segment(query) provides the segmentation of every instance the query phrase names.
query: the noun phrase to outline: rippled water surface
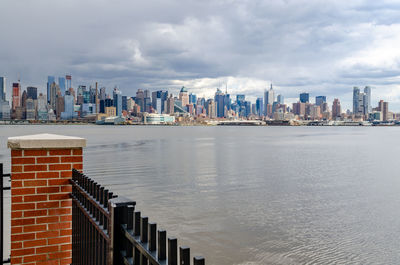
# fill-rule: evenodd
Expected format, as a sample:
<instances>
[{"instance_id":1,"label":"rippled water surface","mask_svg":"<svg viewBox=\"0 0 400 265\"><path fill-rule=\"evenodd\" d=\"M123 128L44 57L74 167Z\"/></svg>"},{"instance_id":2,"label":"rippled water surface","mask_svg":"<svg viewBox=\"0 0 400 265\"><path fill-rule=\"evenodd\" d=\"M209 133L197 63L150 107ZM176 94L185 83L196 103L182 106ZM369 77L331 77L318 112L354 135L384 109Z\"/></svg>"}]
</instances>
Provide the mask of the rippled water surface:
<instances>
[{"instance_id":1,"label":"rippled water surface","mask_svg":"<svg viewBox=\"0 0 400 265\"><path fill-rule=\"evenodd\" d=\"M6 137L47 132L85 137L88 145L84 152L84 172L110 188L116 193L136 200L138 209L171 235L178 237L179 243L190 246L192 254L203 254L207 264L227 265L238 264L400 264L400 176L398 172L400 149L400 128L320 127L149 127L53 126L0 126L0 158L8 171L10 158L6 145Z\"/></svg>"}]
</instances>

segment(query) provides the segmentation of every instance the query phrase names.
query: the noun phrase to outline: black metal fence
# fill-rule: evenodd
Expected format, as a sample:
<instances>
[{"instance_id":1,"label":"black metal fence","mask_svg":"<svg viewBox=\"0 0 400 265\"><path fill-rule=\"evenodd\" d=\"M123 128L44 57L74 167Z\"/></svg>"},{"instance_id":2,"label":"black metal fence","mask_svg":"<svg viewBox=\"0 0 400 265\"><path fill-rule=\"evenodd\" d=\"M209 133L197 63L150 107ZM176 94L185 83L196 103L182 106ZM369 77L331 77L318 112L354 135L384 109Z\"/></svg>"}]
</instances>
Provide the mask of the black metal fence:
<instances>
[{"instance_id":1,"label":"black metal fence","mask_svg":"<svg viewBox=\"0 0 400 265\"><path fill-rule=\"evenodd\" d=\"M0 220L0 260L3 264L10 263L10 258L4 259L3 255L4 249L4 194L4 190L10 190L10 186L4 186L3 178L11 178L11 174L5 174L3 171L3 164L0 163L0 204L1 209L0 215L1 213Z\"/></svg>"},{"instance_id":2,"label":"black metal fence","mask_svg":"<svg viewBox=\"0 0 400 265\"><path fill-rule=\"evenodd\" d=\"M95 265L100 264L115 265L119 264L134 265L178 265L178 246L176 238L167 238L166 230L157 230L157 224L149 222L148 217L143 217L139 211L135 211L135 202L125 198L117 196L80 172L73 169L72 186L73 209L72 230L72 265ZM179 265L190 265L190 248L181 246L179 250ZM193 265L204 265L205 261L203 257L193 257Z\"/></svg>"}]
</instances>

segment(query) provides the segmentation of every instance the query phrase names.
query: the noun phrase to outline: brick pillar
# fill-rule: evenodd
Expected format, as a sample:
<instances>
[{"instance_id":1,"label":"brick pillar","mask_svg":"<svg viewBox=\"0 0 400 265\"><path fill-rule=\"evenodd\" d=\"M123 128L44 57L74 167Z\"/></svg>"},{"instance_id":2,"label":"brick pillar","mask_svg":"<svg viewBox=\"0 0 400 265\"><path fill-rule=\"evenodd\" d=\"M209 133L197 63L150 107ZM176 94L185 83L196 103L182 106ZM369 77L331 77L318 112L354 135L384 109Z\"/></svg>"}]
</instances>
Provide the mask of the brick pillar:
<instances>
[{"instance_id":1,"label":"brick pillar","mask_svg":"<svg viewBox=\"0 0 400 265\"><path fill-rule=\"evenodd\" d=\"M11 150L11 170L12 174L11 183L11 264L70 264L72 255L72 203L69 195L72 189L69 180L72 175L72 168L83 170L82 148L86 146L86 140L81 138L47 134L40 134L20 137L12 137L8 139L8 146Z\"/></svg>"}]
</instances>

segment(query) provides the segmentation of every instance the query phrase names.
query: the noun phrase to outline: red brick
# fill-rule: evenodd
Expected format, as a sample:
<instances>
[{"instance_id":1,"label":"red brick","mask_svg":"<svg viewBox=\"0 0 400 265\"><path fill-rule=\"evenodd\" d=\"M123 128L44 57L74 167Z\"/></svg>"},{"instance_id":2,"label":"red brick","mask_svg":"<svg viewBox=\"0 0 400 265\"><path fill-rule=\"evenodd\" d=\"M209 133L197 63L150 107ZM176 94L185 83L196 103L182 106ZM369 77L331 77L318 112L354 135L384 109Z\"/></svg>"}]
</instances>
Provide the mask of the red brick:
<instances>
[{"instance_id":1,"label":"red brick","mask_svg":"<svg viewBox=\"0 0 400 265\"><path fill-rule=\"evenodd\" d=\"M60 187L56 186L54 187L38 187L37 190L37 194L44 194L55 193L59 193L60 191Z\"/></svg>"},{"instance_id":2,"label":"red brick","mask_svg":"<svg viewBox=\"0 0 400 265\"><path fill-rule=\"evenodd\" d=\"M47 201L47 195L27 195L25 196L24 197L24 202L34 202L43 201Z\"/></svg>"},{"instance_id":3,"label":"red brick","mask_svg":"<svg viewBox=\"0 0 400 265\"><path fill-rule=\"evenodd\" d=\"M36 254L41 254L45 253L58 252L59 250L59 246L55 245L56 246L50 246L40 247L36 248Z\"/></svg>"},{"instance_id":4,"label":"red brick","mask_svg":"<svg viewBox=\"0 0 400 265\"><path fill-rule=\"evenodd\" d=\"M62 252L50 253L48 254L50 258L51 259L55 259L66 258L71 257L71 252L69 251L64 251L66 252Z\"/></svg>"},{"instance_id":5,"label":"red brick","mask_svg":"<svg viewBox=\"0 0 400 265\"><path fill-rule=\"evenodd\" d=\"M35 173L13 173L12 176L12 181L16 180L20 180L35 179Z\"/></svg>"},{"instance_id":6,"label":"red brick","mask_svg":"<svg viewBox=\"0 0 400 265\"><path fill-rule=\"evenodd\" d=\"M54 201L50 202L45 202L37 203L37 209L41 209L54 208L58 208L59 206L59 202L57 201Z\"/></svg>"},{"instance_id":7,"label":"red brick","mask_svg":"<svg viewBox=\"0 0 400 265\"><path fill-rule=\"evenodd\" d=\"M60 177L63 178L72 178L72 171L70 170L68 171L63 171L59 172L61 173Z\"/></svg>"},{"instance_id":8,"label":"red brick","mask_svg":"<svg viewBox=\"0 0 400 265\"><path fill-rule=\"evenodd\" d=\"M67 200L65 201L61 201L61 207L72 207L72 200Z\"/></svg>"},{"instance_id":9,"label":"red brick","mask_svg":"<svg viewBox=\"0 0 400 265\"><path fill-rule=\"evenodd\" d=\"M14 203L18 203L23 202L23 196L12 196L11 198L11 202Z\"/></svg>"},{"instance_id":10,"label":"red brick","mask_svg":"<svg viewBox=\"0 0 400 265\"><path fill-rule=\"evenodd\" d=\"M17 181L15 180L11 182L11 188L18 188L23 187L23 182L21 181Z\"/></svg>"},{"instance_id":11,"label":"red brick","mask_svg":"<svg viewBox=\"0 0 400 265\"><path fill-rule=\"evenodd\" d=\"M68 259L64 259L60 260L60 265L67 265L72 264L72 259L70 258L66 258Z\"/></svg>"},{"instance_id":12,"label":"red brick","mask_svg":"<svg viewBox=\"0 0 400 265\"><path fill-rule=\"evenodd\" d=\"M63 229L65 230L60 230L60 236L65 236L72 235L72 229Z\"/></svg>"},{"instance_id":13,"label":"red brick","mask_svg":"<svg viewBox=\"0 0 400 265\"><path fill-rule=\"evenodd\" d=\"M36 174L36 178L40 179L47 178L45 179L55 178L59 178L59 172L39 172Z\"/></svg>"},{"instance_id":14,"label":"red brick","mask_svg":"<svg viewBox=\"0 0 400 265\"><path fill-rule=\"evenodd\" d=\"M61 215L72 214L72 209L70 208L61 208L57 209L50 209L48 210L48 214L49 216L56 215Z\"/></svg>"},{"instance_id":15,"label":"red brick","mask_svg":"<svg viewBox=\"0 0 400 265\"><path fill-rule=\"evenodd\" d=\"M13 173L17 173L22 172L22 166L16 166L12 165L11 168L11 172Z\"/></svg>"},{"instance_id":16,"label":"red brick","mask_svg":"<svg viewBox=\"0 0 400 265\"><path fill-rule=\"evenodd\" d=\"M48 227L49 230L55 230L66 229L70 229L71 227L71 222L65 222L61 223L49 224Z\"/></svg>"},{"instance_id":17,"label":"red brick","mask_svg":"<svg viewBox=\"0 0 400 265\"><path fill-rule=\"evenodd\" d=\"M70 199L70 194L66 193L61 193L63 194L51 194L50 193L49 198L50 202L52 200L65 200Z\"/></svg>"},{"instance_id":18,"label":"red brick","mask_svg":"<svg viewBox=\"0 0 400 265\"><path fill-rule=\"evenodd\" d=\"M43 246L47 244L47 240L45 239L39 239L37 240L24 241L23 243L24 247L34 247Z\"/></svg>"},{"instance_id":19,"label":"red brick","mask_svg":"<svg viewBox=\"0 0 400 265\"><path fill-rule=\"evenodd\" d=\"M11 212L11 217L12 219L21 218L23 214L22 215L22 211L15 211Z\"/></svg>"},{"instance_id":20,"label":"red brick","mask_svg":"<svg viewBox=\"0 0 400 265\"><path fill-rule=\"evenodd\" d=\"M23 245L22 246L22 242L12 242L11 245L11 250L14 250L21 249Z\"/></svg>"},{"instance_id":21,"label":"red brick","mask_svg":"<svg viewBox=\"0 0 400 265\"><path fill-rule=\"evenodd\" d=\"M41 224L39 225L35 225L25 226L24 225L23 230L26 234L26 232L31 232L46 231L47 227L47 225L45 224Z\"/></svg>"},{"instance_id":22,"label":"red brick","mask_svg":"<svg viewBox=\"0 0 400 265\"><path fill-rule=\"evenodd\" d=\"M47 211L46 209L42 210L44 209L40 210L36 210L26 211L23 212L24 217L30 217L45 216L47 215Z\"/></svg>"},{"instance_id":23,"label":"red brick","mask_svg":"<svg viewBox=\"0 0 400 265\"><path fill-rule=\"evenodd\" d=\"M47 186L47 180L27 180L23 182L24 187L34 187Z\"/></svg>"},{"instance_id":24,"label":"red brick","mask_svg":"<svg viewBox=\"0 0 400 265\"><path fill-rule=\"evenodd\" d=\"M12 204L11 210L13 211L24 210L30 210L35 209L35 203L20 203L16 204Z\"/></svg>"},{"instance_id":25,"label":"red brick","mask_svg":"<svg viewBox=\"0 0 400 265\"><path fill-rule=\"evenodd\" d=\"M61 188L61 192L72 192L72 186L62 186Z\"/></svg>"},{"instance_id":26,"label":"red brick","mask_svg":"<svg viewBox=\"0 0 400 265\"><path fill-rule=\"evenodd\" d=\"M36 157L37 164L51 164L58 163L60 162L60 158L58 157L38 157L37 159Z\"/></svg>"},{"instance_id":27,"label":"red brick","mask_svg":"<svg viewBox=\"0 0 400 265\"><path fill-rule=\"evenodd\" d=\"M72 151L73 153L71 154L76 155L82 155L83 151L82 153L82 149L73 149Z\"/></svg>"},{"instance_id":28,"label":"red brick","mask_svg":"<svg viewBox=\"0 0 400 265\"><path fill-rule=\"evenodd\" d=\"M39 149L35 149L37 150L24 150L24 156L47 156L47 150Z\"/></svg>"},{"instance_id":29,"label":"red brick","mask_svg":"<svg viewBox=\"0 0 400 265\"><path fill-rule=\"evenodd\" d=\"M50 238L48 240L48 245L56 245L69 243L73 242L70 240L72 239L71 236L64 236L66 237Z\"/></svg>"},{"instance_id":30,"label":"red brick","mask_svg":"<svg viewBox=\"0 0 400 265\"><path fill-rule=\"evenodd\" d=\"M82 170L83 168L83 164L81 163L76 163L75 165L74 163L72 167L77 170Z\"/></svg>"},{"instance_id":31,"label":"red brick","mask_svg":"<svg viewBox=\"0 0 400 265\"><path fill-rule=\"evenodd\" d=\"M35 253L35 249L33 248L26 248L22 249L16 250L11 250L11 256L17 257L20 256L31 255Z\"/></svg>"},{"instance_id":32,"label":"red brick","mask_svg":"<svg viewBox=\"0 0 400 265\"><path fill-rule=\"evenodd\" d=\"M18 234L23 232L23 227L19 226L20 227L12 227L11 229L11 233L14 234Z\"/></svg>"},{"instance_id":33,"label":"red brick","mask_svg":"<svg viewBox=\"0 0 400 265\"><path fill-rule=\"evenodd\" d=\"M58 260L47 260L45 261L40 261L35 263L34 265L60 265L60 261ZM69 265L73 262L71 261L72 262L67 265Z\"/></svg>"},{"instance_id":34,"label":"red brick","mask_svg":"<svg viewBox=\"0 0 400 265\"><path fill-rule=\"evenodd\" d=\"M11 235L11 242L22 241L32 240L35 239L35 233L26 233L22 234L16 235Z\"/></svg>"},{"instance_id":35,"label":"red brick","mask_svg":"<svg viewBox=\"0 0 400 265\"><path fill-rule=\"evenodd\" d=\"M58 185L56 186L65 185L69 185L69 180L67 179L50 179L52 180L48 180L48 186L53 186Z\"/></svg>"},{"instance_id":36,"label":"red brick","mask_svg":"<svg viewBox=\"0 0 400 265\"><path fill-rule=\"evenodd\" d=\"M11 257L10 260L11 260L11 264L22 264L22 257Z\"/></svg>"},{"instance_id":37,"label":"red brick","mask_svg":"<svg viewBox=\"0 0 400 265\"><path fill-rule=\"evenodd\" d=\"M12 228L14 226L18 226L31 225L35 224L35 219L33 218L25 218L23 219L15 219L11 220L11 224Z\"/></svg>"},{"instance_id":38,"label":"red brick","mask_svg":"<svg viewBox=\"0 0 400 265\"><path fill-rule=\"evenodd\" d=\"M47 256L44 254L39 254L41 255L26 256L23 258L23 262L25 263L27 262L42 261L46 260Z\"/></svg>"},{"instance_id":39,"label":"red brick","mask_svg":"<svg viewBox=\"0 0 400 265\"><path fill-rule=\"evenodd\" d=\"M55 164L53 165L49 165L49 170L71 170L72 168L71 169L71 164Z\"/></svg>"},{"instance_id":40,"label":"red brick","mask_svg":"<svg viewBox=\"0 0 400 265\"><path fill-rule=\"evenodd\" d=\"M34 194L36 193L35 188L16 188L11 190L11 194L12 196L19 195L23 195Z\"/></svg>"},{"instance_id":41,"label":"red brick","mask_svg":"<svg viewBox=\"0 0 400 265\"><path fill-rule=\"evenodd\" d=\"M22 156L22 150L11 150L11 156L14 157L18 157Z\"/></svg>"},{"instance_id":42,"label":"red brick","mask_svg":"<svg viewBox=\"0 0 400 265\"><path fill-rule=\"evenodd\" d=\"M12 157L11 162L14 165L31 165L36 163L35 158L31 157L20 157L16 158Z\"/></svg>"},{"instance_id":43,"label":"red brick","mask_svg":"<svg viewBox=\"0 0 400 265\"><path fill-rule=\"evenodd\" d=\"M43 171L47 171L47 165L24 165L24 172L34 172Z\"/></svg>"},{"instance_id":44,"label":"red brick","mask_svg":"<svg viewBox=\"0 0 400 265\"><path fill-rule=\"evenodd\" d=\"M52 155L71 155L71 149L56 149L52 150L49 150L49 154Z\"/></svg>"},{"instance_id":45,"label":"red brick","mask_svg":"<svg viewBox=\"0 0 400 265\"><path fill-rule=\"evenodd\" d=\"M72 215L68 215L64 216L60 216L60 222L63 222L72 221Z\"/></svg>"},{"instance_id":46,"label":"red brick","mask_svg":"<svg viewBox=\"0 0 400 265\"><path fill-rule=\"evenodd\" d=\"M36 237L37 239L44 238L54 238L59 236L60 235L60 231L56 231L58 230L54 231L50 231L38 232L36 233Z\"/></svg>"},{"instance_id":47,"label":"red brick","mask_svg":"<svg viewBox=\"0 0 400 265\"><path fill-rule=\"evenodd\" d=\"M63 163L68 162L66 163L70 162L68 163L75 162L83 162L83 160L82 156L69 156L65 157L61 157L61 162Z\"/></svg>"},{"instance_id":48,"label":"red brick","mask_svg":"<svg viewBox=\"0 0 400 265\"><path fill-rule=\"evenodd\" d=\"M57 216L53 216L49 217L47 216L45 217L37 217L36 220L36 224L51 223L56 223L60 221L60 218Z\"/></svg>"},{"instance_id":49,"label":"red brick","mask_svg":"<svg viewBox=\"0 0 400 265\"><path fill-rule=\"evenodd\" d=\"M72 250L72 244L68 244L64 245L61 245L60 248L61 251Z\"/></svg>"}]
</instances>

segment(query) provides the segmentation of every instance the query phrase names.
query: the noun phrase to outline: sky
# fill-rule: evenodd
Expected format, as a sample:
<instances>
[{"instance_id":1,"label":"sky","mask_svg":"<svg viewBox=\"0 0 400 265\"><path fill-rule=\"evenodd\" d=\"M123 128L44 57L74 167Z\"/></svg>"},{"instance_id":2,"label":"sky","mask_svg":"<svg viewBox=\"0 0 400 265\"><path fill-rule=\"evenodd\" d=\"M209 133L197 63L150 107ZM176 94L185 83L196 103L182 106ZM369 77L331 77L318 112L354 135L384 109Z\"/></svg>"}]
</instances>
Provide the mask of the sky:
<instances>
[{"instance_id":1,"label":"sky","mask_svg":"<svg viewBox=\"0 0 400 265\"><path fill-rule=\"evenodd\" d=\"M154 90L165 89L176 94L183 85L199 96L212 97L219 86L233 95L244 94L252 101L263 95L263 91L272 83L277 93L285 96L285 103L296 102L300 92L309 92L311 97L326 95L330 104L334 98L339 98L346 109L351 108L352 86L371 86L373 107L380 98L389 102L390 111L400 111L400 1L383 1L337 0L333 1L301 0L273 0L268 1L248 0L182 0L137 1L133 0L71 0L65 1L43 0L0 0L0 75L8 78L8 97L11 90L11 83L20 78L22 87L36 86L44 93L48 75L61 76L71 73L73 88L81 84L106 86L109 92L116 85L126 96L134 96L138 88Z\"/></svg>"}]
</instances>

